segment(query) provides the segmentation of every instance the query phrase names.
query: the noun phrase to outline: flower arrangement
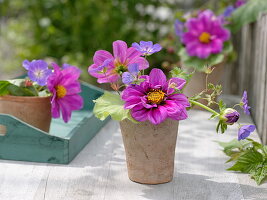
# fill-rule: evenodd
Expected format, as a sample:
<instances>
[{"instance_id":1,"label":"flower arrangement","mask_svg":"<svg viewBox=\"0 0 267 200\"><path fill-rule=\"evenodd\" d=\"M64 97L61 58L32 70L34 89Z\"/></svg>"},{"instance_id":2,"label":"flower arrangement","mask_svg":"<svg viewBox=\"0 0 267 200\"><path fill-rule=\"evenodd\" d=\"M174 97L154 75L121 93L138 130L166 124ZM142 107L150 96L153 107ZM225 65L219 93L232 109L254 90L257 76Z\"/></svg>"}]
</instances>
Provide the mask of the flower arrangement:
<instances>
[{"instance_id":1,"label":"flower arrangement","mask_svg":"<svg viewBox=\"0 0 267 200\"><path fill-rule=\"evenodd\" d=\"M179 68L175 68L169 73L170 78L168 79L161 69L152 68L149 74L145 74L144 69L148 69L149 65L146 58L156 52L160 51L161 47L157 44L150 42L133 43L132 47L128 48L126 43L122 41L115 41L113 44L113 50L114 56L109 52L102 50L97 51L93 57L94 63L88 69L89 74L97 78L99 83L105 83L109 82L116 93L107 92L95 101L94 113L99 119L103 120L110 115L115 120L123 121L128 120L140 127L144 122L152 124L155 130L168 119L176 121L188 119L187 111L194 106L198 106L212 113L210 119L218 118L218 124L215 131L223 133L226 131L228 126L237 124L238 128L237 141L248 139L250 142L249 135L257 128L253 125L247 124L239 124L238 122L240 115L235 108L237 106L241 107L248 116L250 114L246 90L240 102L231 108L226 106L222 100L216 102L216 97L221 94L222 86L208 83L206 89L194 96L188 97L183 94L183 90L186 86L192 74L188 74ZM223 38L227 38L228 32L221 29L217 29L221 31ZM218 106L219 112L209 107L213 104ZM207 101L208 106L198 102L203 99ZM205 21L206 14L200 18ZM191 33L184 38L191 37Z\"/></svg>"},{"instance_id":2,"label":"flower arrangement","mask_svg":"<svg viewBox=\"0 0 267 200\"><path fill-rule=\"evenodd\" d=\"M13 96L44 97L51 97L51 112L53 118L59 118L61 115L66 124L71 118L72 111L81 109L83 106L83 99L79 94L81 91L81 87L78 79L80 76L81 71L77 67L66 64L60 67L55 63L51 64L53 68L52 70L48 65L48 63L43 60L36 60L30 61L26 60L21 64L27 71L27 77L22 79L17 79L5 81L0 81L0 96L5 96L9 95Z\"/></svg>"}]
</instances>

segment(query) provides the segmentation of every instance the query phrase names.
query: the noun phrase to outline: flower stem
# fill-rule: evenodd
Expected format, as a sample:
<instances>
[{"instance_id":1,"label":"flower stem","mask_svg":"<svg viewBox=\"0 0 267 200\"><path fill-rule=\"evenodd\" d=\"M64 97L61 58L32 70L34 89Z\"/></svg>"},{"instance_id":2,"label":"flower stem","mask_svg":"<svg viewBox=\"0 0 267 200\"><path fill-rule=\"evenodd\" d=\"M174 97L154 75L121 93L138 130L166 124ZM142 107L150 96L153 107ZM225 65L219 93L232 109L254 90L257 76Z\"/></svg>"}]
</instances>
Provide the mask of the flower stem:
<instances>
[{"instance_id":1,"label":"flower stem","mask_svg":"<svg viewBox=\"0 0 267 200\"><path fill-rule=\"evenodd\" d=\"M210 108L203 104L193 100L189 100L190 103L194 105L196 105L212 113L216 115L219 115L219 113Z\"/></svg>"}]
</instances>

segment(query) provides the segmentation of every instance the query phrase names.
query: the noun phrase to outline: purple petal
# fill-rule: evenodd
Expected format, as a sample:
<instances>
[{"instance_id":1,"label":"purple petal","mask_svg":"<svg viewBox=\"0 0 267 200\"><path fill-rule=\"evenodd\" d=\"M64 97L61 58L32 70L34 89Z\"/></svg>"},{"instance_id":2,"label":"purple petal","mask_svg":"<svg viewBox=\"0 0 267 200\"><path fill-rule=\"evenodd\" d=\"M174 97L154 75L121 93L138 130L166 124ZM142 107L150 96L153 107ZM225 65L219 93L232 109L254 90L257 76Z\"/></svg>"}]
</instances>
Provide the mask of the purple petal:
<instances>
[{"instance_id":1,"label":"purple petal","mask_svg":"<svg viewBox=\"0 0 267 200\"><path fill-rule=\"evenodd\" d=\"M30 64L31 62L27 60L24 60L22 64L23 67L27 70L29 70Z\"/></svg>"},{"instance_id":2,"label":"purple petal","mask_svg":"<svg viewBox=\"0 0 267 200\"><path fill-rule=\"evenodd\" d=\"M149 113L148 114L148 119L151 123L156 125L161 123L162 122L167 118L167 114L166 109L164 106L159 106L156 108L150 109Z\"/></svg>"},{"instance_id":3,"label":"purple petal","mask_svg":"<svg viewBox=\"0 0 267 200\"><path fill-rule=\"evenodd\" d=\"M124 72L122 75L122 82L125 84L129 84L133 82L134 81L134 77L131 73L127 72Z\"/></svg>"},{"instance_id":4,"label":"purple petal","mask_svg":"<svg viewBox=\"0 0 267 200\"><path fill-rule=\"evenodd\" d=\"M186 80L181 78L173 77L175 78L171 78L169 81L169 85L173 84L174 83L175 84L175 88L179 89L180 90L183 88L186 83Z\"/></svg>"},{"instance_id":5,"label":"purple petal","mask_svg":"<svg viewBox=\"0 0 267 200\"><path fill-rule=\"evenodd\" d=\"M128 65L128 70L131 74L136 75L139 73L139 67L137 63L133 63L133 64Z\"/></svg>"},{"instance_id":6,"label":"purple petal","mask_svg":"<svg viewBox=\"0 0 267 200\"><path fill-rule=\"evenodd\" d=\"M149 75L150 79L149 81L152 85L152 86L156 87L157 86L161 86L165 85L167 80L166 81L166 77L162 70L154 68L153 68L150 73Z\"/></svg>"}]
</instances>

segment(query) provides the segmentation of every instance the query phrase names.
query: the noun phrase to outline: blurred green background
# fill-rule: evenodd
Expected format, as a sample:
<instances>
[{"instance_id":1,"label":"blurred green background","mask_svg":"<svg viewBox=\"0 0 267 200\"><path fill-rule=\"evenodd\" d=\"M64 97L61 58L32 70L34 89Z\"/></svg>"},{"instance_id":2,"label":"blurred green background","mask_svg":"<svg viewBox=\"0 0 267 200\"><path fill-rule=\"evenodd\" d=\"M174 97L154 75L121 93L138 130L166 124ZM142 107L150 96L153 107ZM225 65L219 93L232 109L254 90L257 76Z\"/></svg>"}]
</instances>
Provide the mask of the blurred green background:
<instances>
[{"instance_id":1,"label":"blurred green background","mask_svg":"<svg viewBox=\"0 0 267 200\"><path fill-rule=\"evenodd\" d=\"M175 46L177 39L174 34L174 30L173 25L175 13L180 10L194 8L201 6L206 1L202 0L129 0L20 0L0 0L0 58L1 62L0 73L0 78L11 77L22 72L21 62L25 59L44 59L58 62L59 64L68 63L80 67L83 71L82 79L88 81L92 82L96 81L87 74L87 68L92 62L92 58L95 51L101 49L112 50L112 42L119 39L125 41L130 45L141 40L150 40L154 42L158 42L166 48L151 59L152 65L161 66L168 68L170 64L178 62Z\"/></svg>"}]
</instances>

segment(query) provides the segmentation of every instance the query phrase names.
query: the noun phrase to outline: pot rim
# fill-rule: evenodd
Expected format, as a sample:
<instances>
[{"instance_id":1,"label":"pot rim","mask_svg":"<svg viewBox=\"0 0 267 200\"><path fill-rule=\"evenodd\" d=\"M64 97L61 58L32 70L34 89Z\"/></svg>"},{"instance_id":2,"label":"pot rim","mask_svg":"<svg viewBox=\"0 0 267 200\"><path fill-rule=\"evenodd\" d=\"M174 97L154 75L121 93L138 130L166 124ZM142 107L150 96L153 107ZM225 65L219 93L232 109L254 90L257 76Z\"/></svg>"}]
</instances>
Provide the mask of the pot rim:
<instances>
[{"instance_id":1,"label":"pot rim","mask_svg":"<svg viewBox=\"0 0 267 200\"><path fill-rule=\"evenodd\" d=\"M7 95L5 96L0 96L0 101L5 101L22 102L47 102L49 99L49 103L50 101L51 96L44 97L34 96L17 96Z\"/></svg>"}]
</instances>

